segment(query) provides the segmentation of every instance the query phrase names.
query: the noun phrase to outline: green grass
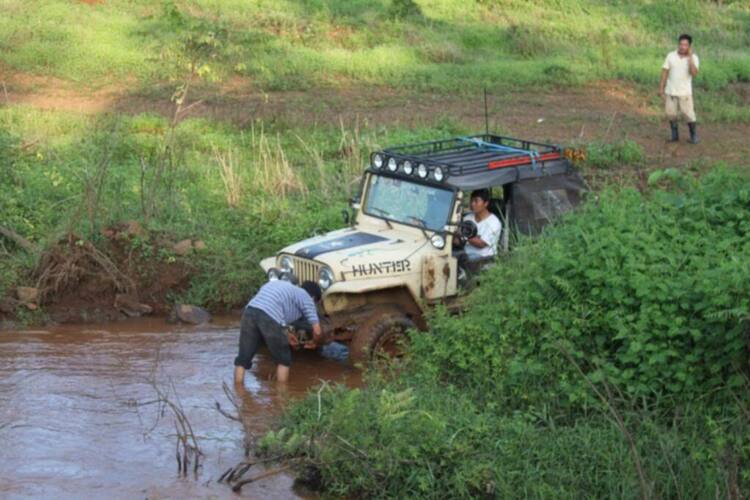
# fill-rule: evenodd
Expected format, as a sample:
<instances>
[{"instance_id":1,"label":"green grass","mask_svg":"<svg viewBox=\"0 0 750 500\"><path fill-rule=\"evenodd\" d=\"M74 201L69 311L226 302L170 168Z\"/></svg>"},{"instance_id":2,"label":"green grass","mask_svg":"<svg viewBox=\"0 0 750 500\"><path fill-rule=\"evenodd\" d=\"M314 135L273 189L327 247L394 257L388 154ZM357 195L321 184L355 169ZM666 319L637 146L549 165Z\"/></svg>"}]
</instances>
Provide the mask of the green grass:
<instances>
[{"instance_id":1,"label":"green grass","mask_svg":"<svg viewBox=\"0 0 750 500\"><path fill-rule=\"evenodd\" d=\"M171 126L167 119L151 114L86 116L62 112L45 112L19 105L0 109L0 208L2 223L44 249L55 243L60 236L72 231L86 239L102 244L101 230L122 221L138 220L154 234L175 242L187 237L205 240L208 249L188 259L193 269L193 284L180 298L216 309L241 304L263 279L258 263L261 258L271 255L286 244L342 225L341 212L350 196L354 195L367 156L375 147L468 132L453 121L443 121L430 128L414 130L381 127L343 128L336 126L295 127L257 123L242 129L225 123L203 119L187 119L177 126L170 140ZM0 296L11 293L12 286L28 284L35 260L2 239L0 271ZM164 163L164 147L172 143L171 164Z\"/></svg>"},{"instance_id":2,"label":"green grass","mask_svg":"<svg viewBox=\"0 0 750 500\"><path fill-rule=\"evenodd\" d=\"M750 8L746 2L731 2L725 6L701 0L652 2L644 0L629 2L582 0L530 2L496 1L418 0L418 14L403 15L391 0L366 1L310 0L298 1L220 2L209 0L184 0L172 2L105 2L95 5L57 0L36 1L33 8L20 0L1 0L0 5L0 60L15 70L53 76L83 84L120 84L124 76L132 78L127 85L145 86L172 78L179 45L189 35L220 34L220 47L204 61L216 78L225 79L233 75L248 77L251 86L265 90L302 89L317 86L368 84L442 91L467 91L485 86L495 90L553 85L575 85L594 80L616 78L654 86L664 54L675 46L675 35L687 30L696 37L696 52L703 56L702 72L695 82L699 88L720 89L730 83L750 81L750 60L745 49L750 43Z\"/></svg>"}]
</instances>

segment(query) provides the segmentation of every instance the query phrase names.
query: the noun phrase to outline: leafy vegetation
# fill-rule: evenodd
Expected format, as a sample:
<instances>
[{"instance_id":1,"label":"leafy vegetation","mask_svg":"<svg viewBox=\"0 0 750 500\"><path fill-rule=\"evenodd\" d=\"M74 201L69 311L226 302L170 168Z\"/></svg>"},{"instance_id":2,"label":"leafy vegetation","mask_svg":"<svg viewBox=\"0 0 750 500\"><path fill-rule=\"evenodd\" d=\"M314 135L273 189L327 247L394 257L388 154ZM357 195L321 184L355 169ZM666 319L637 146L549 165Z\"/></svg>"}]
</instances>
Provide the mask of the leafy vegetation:
<instances>
[{"instance_id":1,"label":"leafy vegetation","mask_svg":"<svg viewBox=\"0 0 750 500\"><path fill-rule=\"evenodd\" d=\"M747 412L748 366L747 333L750 314L750 194L747 175L719 168L698 181L674 171L652 173L653 191L646 196L632 189L606 190L577 213L546 231L541 239L523 241L510 257L485 273L464 314L454 317L439 309L430 322L430 334L413 334L409 364L394 378L373 381L367 388L351 391L324 386L288 413L282 429L265 437L266 448L298 457L318 471L327 490L339 495L456 497L528 495L534 497L633 497L730 496L750 485L750 419Z\"/></svg>"}]
</instances>

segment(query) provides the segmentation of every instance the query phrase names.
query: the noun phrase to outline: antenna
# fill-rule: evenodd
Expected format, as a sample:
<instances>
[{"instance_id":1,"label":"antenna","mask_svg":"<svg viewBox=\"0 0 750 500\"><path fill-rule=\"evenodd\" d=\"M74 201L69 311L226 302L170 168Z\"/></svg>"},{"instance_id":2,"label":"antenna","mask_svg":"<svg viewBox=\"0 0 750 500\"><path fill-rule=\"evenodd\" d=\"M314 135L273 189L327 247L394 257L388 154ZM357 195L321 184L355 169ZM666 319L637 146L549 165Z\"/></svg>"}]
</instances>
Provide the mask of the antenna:
<instances>
[{"instance_id":1,"label":"antenna","mask_svg":"<svg viewBox=\"0 0 750 500\"><path fill-rule=\"evenodd\" d=\"M489 135L488 118L488 113L487 94L487 90L485 86L483 90L484 92L484 107L485 129L485 135Z\"/></svg>"}]
</instances>

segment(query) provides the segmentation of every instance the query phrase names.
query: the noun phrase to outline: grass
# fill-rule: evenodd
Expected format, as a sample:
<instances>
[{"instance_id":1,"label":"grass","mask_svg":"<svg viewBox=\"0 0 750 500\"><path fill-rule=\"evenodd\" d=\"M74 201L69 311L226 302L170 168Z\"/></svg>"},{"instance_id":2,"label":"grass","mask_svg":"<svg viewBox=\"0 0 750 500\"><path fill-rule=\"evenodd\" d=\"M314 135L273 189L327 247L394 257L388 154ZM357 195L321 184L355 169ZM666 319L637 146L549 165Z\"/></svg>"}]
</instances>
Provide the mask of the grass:
<instances>
[{"instance_id":1,"label":"grass","mask_svg":"<svg viewBox=\"0 0 750 500\"><path fill-rule=\"evenodd\" d=\"M118 84L129 76L128 86L148 86L174 77L170 62L188 35L216 34L220 43L205 63L216 78L247 77L251 86L265 90L304 89L309 87L371 84L422 90L465 91L486 86L493 90L554 85L576 85L595 80L616 78L654 86L664 54L674 47L676 34L689 30L696 37L696 51L703 56L702 74L695 83L702 89L721 89L733 82L750 82L750 62L745 49L750 43L750 13L746 2L732 2L725 6L699 0L652 2L643 0L628 2L582 0L527 2L424 0L415 2L416 11L389 0L344 2L331 0L236 2L189 0L169 2L104 2L96 5L58 0L37 1L33 9L20 0L3 0L0 7L6 14L0 17L1 61L14 70L53 76L80 84Z\"/></svg>"},{"instance_id":2,"label":"grass","mask_svg":"<svg viewBox=\"0 0 750 500\"><path fill-rule=\"evenodd\" d=\"M3 224L45 249L69 231L101 244L103 229L123 221L137 220L153 233L173 242L188 238L204 239L208 249L188 259L194 269L191 287L176 299L220 309L241 304L263 278L258 261L286 244L342 225L341 211L359 186L357 182L370 151L376 147L468 131L446 120L433 127L414 130L339 124L309 127L255 123L245 128L205 119L187 119L175 125L166 118L150 114L85 116L62 112L44 112L18 105L0 109L0 209ZM5 257L0 265L0 296L11 294L14 285L33 284L29 274L36 261L3 239L0 250Z\"/></svg>"}]
</instances>

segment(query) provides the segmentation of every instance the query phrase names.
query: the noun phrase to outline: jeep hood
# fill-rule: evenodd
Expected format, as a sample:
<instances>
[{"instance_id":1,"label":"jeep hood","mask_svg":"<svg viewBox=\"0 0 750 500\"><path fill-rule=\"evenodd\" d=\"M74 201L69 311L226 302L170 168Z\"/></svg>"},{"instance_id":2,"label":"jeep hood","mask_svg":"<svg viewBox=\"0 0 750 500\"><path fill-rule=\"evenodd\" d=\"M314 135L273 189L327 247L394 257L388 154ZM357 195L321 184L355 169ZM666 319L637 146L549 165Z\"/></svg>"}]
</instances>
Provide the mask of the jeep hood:
<instances>
[{"instance_id":1,"label":"jeep hood","mask_svg":"<svg viewBox=\"0 0 750 500\"><path fill-rule=\"evenodd\" d=\"M417 253L426 245L429 249L430 243L420 234L414 236L399 230L365 231L354 228L347 228L301 241L285 248L280 252L325 263L337 273L343 272L346 279L368 276L373 268L376 273L380 270L385 274L416 272L418 267L414 264Z\"/></svg>"}]
</instances>

